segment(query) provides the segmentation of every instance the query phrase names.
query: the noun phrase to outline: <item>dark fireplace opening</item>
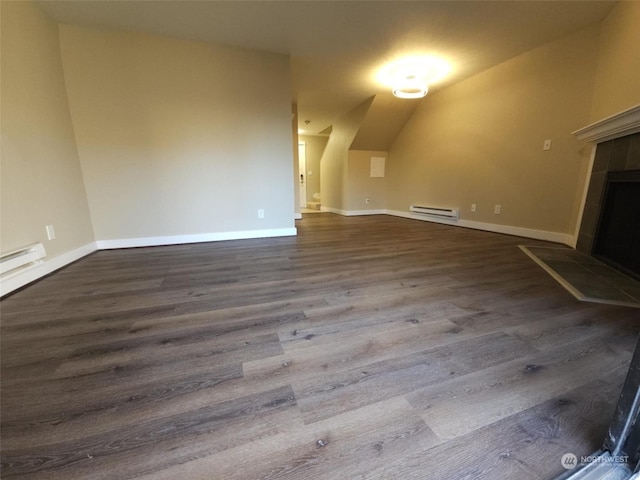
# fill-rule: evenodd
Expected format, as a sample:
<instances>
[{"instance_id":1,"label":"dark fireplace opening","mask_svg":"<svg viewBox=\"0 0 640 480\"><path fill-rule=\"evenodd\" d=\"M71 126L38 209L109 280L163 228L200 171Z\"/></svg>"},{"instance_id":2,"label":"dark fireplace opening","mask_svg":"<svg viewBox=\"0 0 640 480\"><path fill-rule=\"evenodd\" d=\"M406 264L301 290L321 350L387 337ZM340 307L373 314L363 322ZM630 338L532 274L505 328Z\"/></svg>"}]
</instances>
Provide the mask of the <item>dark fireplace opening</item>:
<instances>
[{"instance_id":1,"label":"dark fireplace opening","mask_svg":"<svg viewBox=\"0 0 640 480\"><path fill-rule=\"evenodd\" d=\"M640 280L640 170L609 172L607 175L600 217L592 254L614 267Z\"/></svg>"}]
</instances>

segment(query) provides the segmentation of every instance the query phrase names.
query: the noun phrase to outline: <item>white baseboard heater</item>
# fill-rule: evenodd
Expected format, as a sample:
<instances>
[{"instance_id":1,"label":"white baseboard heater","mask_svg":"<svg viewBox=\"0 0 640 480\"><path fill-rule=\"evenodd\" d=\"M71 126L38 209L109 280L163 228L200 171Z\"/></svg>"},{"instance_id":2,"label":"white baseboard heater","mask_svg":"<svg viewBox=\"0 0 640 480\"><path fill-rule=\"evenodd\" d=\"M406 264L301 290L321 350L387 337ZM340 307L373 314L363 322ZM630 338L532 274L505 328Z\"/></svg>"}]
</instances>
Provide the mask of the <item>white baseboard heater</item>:
<instances>
[{"instance_id":1,"label":"white baseboard heater","mask_svg":"<svg viewBox=\"0 0 640 480\"><path fill-rule=\"evenodd\" d=\"M42 243L37 243L25 247L9 251L0 255L0 277L5 278L10 276L31 266L43 263L41 259L46 257L46 252Z\"/></svg>"},{"instance_id":2,"label":"white baseboard heater","mask_svg":"<svg viewBox=\"0 0 640 480\"><path fill-rule=\"evenodd\" d=\"M454 220L459 220L459 208L445 208L433 207L417 205L411 205L409 210L414 213L416 213L430 216Z\"/></svg>"}]
</instances>

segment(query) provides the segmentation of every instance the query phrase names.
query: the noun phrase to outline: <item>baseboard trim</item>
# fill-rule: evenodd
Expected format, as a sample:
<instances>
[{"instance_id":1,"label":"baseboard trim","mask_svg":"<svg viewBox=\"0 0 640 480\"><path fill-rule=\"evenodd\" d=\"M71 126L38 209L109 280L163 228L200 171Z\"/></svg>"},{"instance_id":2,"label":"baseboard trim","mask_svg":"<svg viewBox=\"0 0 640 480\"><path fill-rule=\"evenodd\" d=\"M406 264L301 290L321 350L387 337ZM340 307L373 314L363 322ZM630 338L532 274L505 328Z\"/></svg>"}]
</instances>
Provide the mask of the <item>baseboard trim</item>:
<instances>
[{"instance_id":1,"label":"baseboard trim","mask_svg":"<svg viewBox=\"0 0 640 480\"><path fill-rule=\"evenodd\" d=\"M208 233L200 234L153 237L133 238L106 240L100 240L96 242L99 250L156 246L180 244L211 242L231 240L265 238L289 236L297 236L297 228L292 228L257 230Z\"/></svg>"},{"instance_id":2,"label":"baseboard trim","mask_svg":"<svg viewBox=\"0 0 640 480\"><path fill-rule=\"evenodd\" d=\"M548 231L527 228L481 222L462 219L452 219L433 217L429 217L407 211L388 210L388 209L348 211L322 206L322 211L333 213L345 216L376 215L384 214L399 217L429 222L462 227L485 231L553 242L575 247L575 239L574 235Z\"/></svg>"},{"instance_id":3,"label":"baseboard trim","mask_svg":"<svg viewBox=\"0 0 640 480\"><path fill-rule=\"evenodd\" d=\"M321 205L320 210L323 212L333 213L345 216L348 216L347 211L324 206L325 205Z\"/></svg>"},{"instance_id":4,"label":"baseboard trim","mask_svg":"<svg viewBox=\"0 0 640 480\"><path fill-rule=\"evenodd\" d=\"M376 215L387 214L387 210L382 209L368 210L343 210L327 207L321 206L321 211L325 212L334 213L344 216L355 216L372 215Z\"/></svg>"},{"instance_id":5,"label":"baseboard trim","mask_svg":"<svg viewBox=\"0 0 640 480\"><path fill-rule=\"evenodd\" d=\"M4 278L0 279L0 298L15 291L76 261L98 250L97 242L92 242L83 246L50 259L43 259L42 262L14 273Z\"/></svg>"},{"instance_id":6,"label":"baseboard trim","mask_svg":"<svg viewBox=\"0 0 640 480\"><path fill-rule=\"evenodd\" d=\"M442 218L431 217L427 218L421 215L408 212L389 210L384 211L389 215L436 223L444 224L485 231L547 241L563 244L570 246L574 243L574 236L569 234L519 227L466 220L465 219L453 220Z\"/></svg>"},{"instance_id":7,"label":"baseboard trim","mask_svg":"<svg viewBox=\"0 0 640 480\"><path fill-rule=\"evenodd\" d=\"M387 213L387 211L383 209L377 209L375 210L361 210L349 211L347 212L347 216L354 216L373 215L382 215Z\"/></svg>"},{"instance_id":8,"label":"baseboard trim","mask_svg":"<svg viewBox=\"0 0 640 480\"><path fill-rule=\"evenodd\" d=\"M567 245L571 247L575 247L575 236L567 233L551 232L544 230L537 230L532 228L516 227L508 225L499 225L495 223L477 222L470 220L459 219L459 220L445 218L429 217L415 213L396 210L343 210L323 206L321 211L334 213L348 217L359 215L391 215L395 217L409 218L413 220L419 220L425 222L440 223L444 225L452 225L458 227L471 228L475 230L482 230L486 232L501 233L518 237L530 238Z\"/></svg>"}]
</instances>

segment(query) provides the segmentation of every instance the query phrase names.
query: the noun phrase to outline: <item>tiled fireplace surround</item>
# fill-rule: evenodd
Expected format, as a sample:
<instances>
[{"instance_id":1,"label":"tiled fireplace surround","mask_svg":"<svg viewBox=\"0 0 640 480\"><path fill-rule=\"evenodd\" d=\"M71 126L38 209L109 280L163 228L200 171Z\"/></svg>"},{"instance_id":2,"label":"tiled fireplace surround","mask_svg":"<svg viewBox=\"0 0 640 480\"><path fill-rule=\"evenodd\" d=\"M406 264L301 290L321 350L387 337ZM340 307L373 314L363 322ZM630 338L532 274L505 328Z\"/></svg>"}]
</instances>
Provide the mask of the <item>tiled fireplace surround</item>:
<instances>
[{"instance_id":1,"label":"tiled fireplace surround","mask_svg":"<svg viewBox=\"0 0 640 480\"><path fill-rule=\"evenodd\" d=\"M607 176L607 172L640 170L640 104L629 109L573 132L578 139L594 143L595 151L579 230L576 241L576 250L585 254L590 255L592 251L604 196Z\"/></svg>"},{"instance_id":2,"label":"tiled fireplace surround","mask_svg":"<svg viewBox=\"0 0 640 480\"><path fill-rule=\"evenodd\" d=\"M586 254L591 254L598 224L605 189L607 172L620 171L640 170L640 132L598 143L593 164L581 225L576 245L576 249Z\"/></svg>"}]
</instances>

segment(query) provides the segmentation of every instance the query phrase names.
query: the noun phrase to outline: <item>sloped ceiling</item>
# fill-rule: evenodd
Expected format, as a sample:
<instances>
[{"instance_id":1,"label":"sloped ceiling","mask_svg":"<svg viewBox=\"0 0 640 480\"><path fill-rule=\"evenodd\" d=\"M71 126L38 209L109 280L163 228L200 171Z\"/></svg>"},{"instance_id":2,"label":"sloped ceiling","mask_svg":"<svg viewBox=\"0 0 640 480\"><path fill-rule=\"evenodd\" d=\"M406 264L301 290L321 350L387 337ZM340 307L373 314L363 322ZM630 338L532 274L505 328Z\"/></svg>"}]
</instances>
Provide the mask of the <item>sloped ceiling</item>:
<instances>
[{"instance_id":1,"label":"sloped ceiling","mask_svg":"<svg viewBox=\"0 0 640 480\"><path fill-rule=\"evenodd\" d=\"M389 150L389 148L414 111L420 100L405 100L394 97L390 92L383 92L376 95L358 132L351 145L351 149L360 150L379 150L384 151Z\"/></svg>"},{"instance_id":2,"label":"sloped ceiling","mask_svg":"<svg viewBox=\"0 0 640 480\"><path fill-rule=\"evenodd\" d=\"M106 0L49 0L35 2L58 22L85 26L143 32L205 41L290 55L295 103L298 107L300 126L307 133L317 133L325 129L337 118L372 96L389 90L376 80L376 72L388 61L407 54L424 54L435 55L450 62L452 69L449 76L429 88L432 92L468 77L535 47L602 20L614 6L615 2L603 1L327 1L302 0L274 1Z\"/></svg>"}]
</instances>

